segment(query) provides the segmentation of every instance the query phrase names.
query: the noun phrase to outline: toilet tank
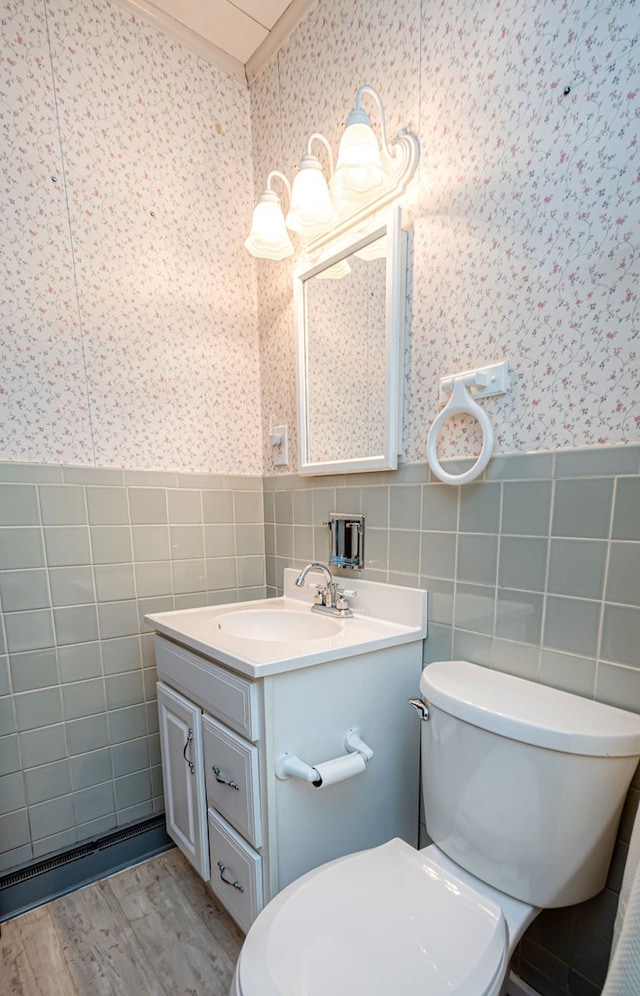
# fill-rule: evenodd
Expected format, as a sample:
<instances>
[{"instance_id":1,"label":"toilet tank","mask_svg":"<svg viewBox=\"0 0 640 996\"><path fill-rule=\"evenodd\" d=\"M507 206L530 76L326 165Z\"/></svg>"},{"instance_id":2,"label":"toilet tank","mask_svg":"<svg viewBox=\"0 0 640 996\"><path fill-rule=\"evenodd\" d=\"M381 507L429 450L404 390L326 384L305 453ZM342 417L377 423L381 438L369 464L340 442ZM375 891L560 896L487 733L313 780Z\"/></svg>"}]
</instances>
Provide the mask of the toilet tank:
<instances>
[{"instance_id":1,"label":"toilet tank","mask_svg":"<svg viewBox=\"0 0 640 996\"><path fill-rule=\"evenodd\" d=\"M429 664L422 673L419 690L429 709L429 719L421 724L422 775L427 832L438 847L473 875L513 897L538 907L566 906L586 900L604 887L622 806L640 756L640 716L590 700L463 661L446 661Z\"/></svg>"}]
</instances>

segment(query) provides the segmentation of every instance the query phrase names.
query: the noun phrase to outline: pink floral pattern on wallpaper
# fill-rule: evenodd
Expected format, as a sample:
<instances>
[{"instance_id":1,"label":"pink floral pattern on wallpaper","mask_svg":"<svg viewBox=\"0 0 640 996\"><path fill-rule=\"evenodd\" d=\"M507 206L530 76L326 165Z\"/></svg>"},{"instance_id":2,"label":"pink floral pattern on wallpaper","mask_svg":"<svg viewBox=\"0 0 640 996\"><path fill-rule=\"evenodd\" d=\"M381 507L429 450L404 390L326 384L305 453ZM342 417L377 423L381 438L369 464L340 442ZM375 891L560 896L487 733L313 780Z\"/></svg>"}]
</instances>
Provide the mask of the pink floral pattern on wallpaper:
<instances>
[{"instance_id":1,"label":"pink floral pattern on wallpaper","mask_svg":"<svg viewBox=\"0 0 640 996\"><path fill-rule=\"evenodd\" d=\"M501 451L550 449L624 441L640 438L640 371L638 365L638 303L640 198L638 132L640 89L637 11L631 3L582 0L564 5L474 5L473 16L458 16L449 4L425 5L424 38L455 39L455 44L427 46L423 61L421 130L435 152L422 167L422 208L415 220L411 347L420 360L410 366L406 446L411 459L423 459L426 446L419 430L425 414L437 405L437 377L497 358L510 360L514 386L507 397L485 402L496 426L496 448ZM449 452L468 452L466 422L450 431Z\"/></svg>"},{"instance_id":2,"label":"pink floral pattern on wallpaper","mask_svg":"<svg viewBox=\"0 0 640 996\"><path fill-rule=\"evenodd\" d=\"M324 130L335 148L358 84L377 85L387 106L389 133L407 125L421 140L421 164L402 206L411 238L406 365L404 460L424 460L428 427L439 409L438 377L497 359L509 359L514 380L508 396L484 402L495 423L497 451L527 451L639 439L638 309L640 176L637 125L640 108L637 9L626 0L578 0L559 6L404 0L320 0L250 90L246 89L108 0L5 0L0 21L2 92L9 95L2 111L0 390L0 443L3 458L254 473L271 468L266 428L288 422L292 454L296 448L295 344L291 273L296 261L254 264L243 248L254 196L272 167L291 175L311 130ZM474 425L458 419L443 434L443 455L466 454L478 446Z\"/></svg>"},{"instance_id":3,"label":"pink floral pattern on wallpaper","mask_svg":"<svg viewBox=\"0 0 640 996\"><path fill-rule=\"evenodd\" d=\"M271 161L290 167L310 130L322 130L337 144L340 124L359 83L374 82L389 109L389 131L406 125L417 133L422 147L419 171L404 199L404 219L410 230L410 252L403 459L409 462L425 460L428 428L439 410L439 377L504 358L511 363L512 389L506 397L484 401L496 429L496 452L527 451L630 441L640 439L640 366L638 360L638 289L640 274L640 159L637 124L640 113L637 8L626 1L580 0L566 5L444 2L418 4L413 0L337 0L316 6L251 90L254 137L267 170L268 150L264 135L272 136ZM441 449L445 457L478 451L476 423L458 418L446 424ZM263 405L290 396L284 363L262 367ZM269 308L269 276L261 282L261 308ZM280 351L285 352L293 333L283 326Z\"/></svg>"},{"instance_id":4,"label":"pink floral pattern on wallpaper","mask_svg":"<svg viewBox=\"0 0 640 996\"><path fill-rule=\"evenodd\" d=\"M4 61L7 91L23 100L25 110L9 154L13 160L23 138L33 137L31 172L40 177L37 198L29 190L19 198L12 177L6 195L18 202L9 235L23 248L24 218L33 215L46 258L43 267L57 294L60 327L68 356L62 371L50 344L55 335L38 323L41 295L29 265L20 324L11 322L6 358L8 407L15 407L14 388L20 373L17 360L23 339L33 340L33 354L24 371L33 391L51 379L57 408L47 404L48 434L23 450L36 416L33 401L16 432L3 446L4 459L66 460L114 465L257 474L262 470L258 349L254 265L241 244L252 212L251 146L247 89L118 7L103 0L30 0L10 7L9 28L4 28L3 42L10 55ZM42 182L54 171L60 174L53 193ZM69 437L69 445L60 453L58 441Z\"/></svg>"},{"instance_id":5,"label":"pink floral pattern on wallpaper","mask_svg":"<svg viewBox=\"0 0 640 996\"><path fill-rule=\"evenodd\" d=\"M4 459L92 462L92 447L83 358L65 194L47 40L47 27L43 3L20 2L3 3L0 18L0 92L4 96L0 112L0 275L0 451Z\"/></svg>"}]
</instances>

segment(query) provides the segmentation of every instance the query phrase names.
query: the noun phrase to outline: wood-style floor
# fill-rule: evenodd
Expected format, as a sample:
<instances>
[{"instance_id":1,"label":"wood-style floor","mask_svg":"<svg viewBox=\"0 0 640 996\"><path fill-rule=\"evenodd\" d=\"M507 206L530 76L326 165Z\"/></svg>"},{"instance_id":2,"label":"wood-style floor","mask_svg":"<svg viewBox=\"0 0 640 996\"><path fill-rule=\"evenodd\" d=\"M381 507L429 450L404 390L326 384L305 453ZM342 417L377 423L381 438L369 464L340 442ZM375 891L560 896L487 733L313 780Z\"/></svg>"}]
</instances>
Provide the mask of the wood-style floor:
<instances>
[{"instance_id":1,"label":"wood-style floor","mask_svg":"<svg viewBox=\"0 0 640 996\"><path fill-rule=\"evenodd\" d=\"M32 911L4 924L0 941L0 996L228 996L235 964L244 937L176 848L157 857Z\"/></svg>"}]
</instances>

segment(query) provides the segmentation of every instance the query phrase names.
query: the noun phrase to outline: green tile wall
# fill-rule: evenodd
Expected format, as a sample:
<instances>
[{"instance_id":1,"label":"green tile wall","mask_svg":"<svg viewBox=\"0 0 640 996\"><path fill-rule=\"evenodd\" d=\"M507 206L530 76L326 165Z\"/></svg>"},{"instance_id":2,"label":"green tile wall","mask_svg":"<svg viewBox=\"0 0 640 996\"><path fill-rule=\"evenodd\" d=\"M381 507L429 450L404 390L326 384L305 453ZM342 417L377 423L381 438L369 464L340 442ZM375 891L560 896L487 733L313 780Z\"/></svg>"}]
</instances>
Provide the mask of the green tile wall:
<instances>
[{"instance_id":1,"label":"green tile wall","mask_svg":"<svg viewBox=\"0 0 640 996\"><path fill-rule=\"evenodd\" d=\"M145 612L279 594L285 568L328 557L328 531L322 524L331 510L366 514L366 578L428 588L430 595L430 629L423 660L459 657L640 712L640 446L494 457L480 482L458 489L436 483L425 465L402 466L397 472L315 478L286 475L262 478L0 463L0 870L5 870L163 809L151 635L141 621ZM601 991L621 877L640 788L637 778L629 794L606 890L581 907L541 914L527 934L514 959L517 972L543 996L595 996Z\"/></svg>"},{"instance_id":2,"label":"green tile wall","mask_svg":"<svg viewBox=\"0 0 640 996\"><path fill-rule=\"evenodd\" d=\"M262 478L0 463L0 873L163 810L152 635L142 620L147 612L265 596Z\"/></svg>"},{"instance_id":3,"label":"green tile wall","mask_svg":"<svg viewBox=\"0 0 640 996\"><path fill-rule=\"evenodd\" d=\"M264 495L267 583L270 594L281 593L283 568L328 558L328 530L322 524L331 510L366 515L366 569L349 580L357 590L357 577L427 588L430 593L430 627L423 661L458 657L640 713L640 446L624 446L551 453L506 455L493 458L481 480L459 489L438 483L425 465L402 466L397 472L314 478L287 475L264 478ZM596 996L601 990L607 963L616 899L640 790L638 778L630 791L607 887L601 895L577 908L542 913L529 930L516 955L514 967L542 996Z\"/></svg>"}]
</instances>

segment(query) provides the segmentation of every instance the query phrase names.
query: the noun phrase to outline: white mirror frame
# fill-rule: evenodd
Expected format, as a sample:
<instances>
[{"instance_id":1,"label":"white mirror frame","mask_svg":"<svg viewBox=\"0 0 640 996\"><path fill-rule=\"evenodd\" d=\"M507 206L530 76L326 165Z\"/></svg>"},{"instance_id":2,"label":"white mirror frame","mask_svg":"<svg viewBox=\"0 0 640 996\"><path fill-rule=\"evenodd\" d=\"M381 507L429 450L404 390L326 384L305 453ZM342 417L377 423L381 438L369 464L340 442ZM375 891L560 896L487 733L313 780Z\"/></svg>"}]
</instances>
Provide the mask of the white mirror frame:
<instances>
[{"instance_id":1,"label":"white mirror frame","mask_svg":"<svg viewBox=\"0 0 640 996\"><path fill-rule=\"evenodd\" d=\"M350 241L343 240L319 261L305 264L294 271L294 297L296 333L299 469L299 475L317 475L353 473L396 469L402 440L402 388L406 270L406 234L401 227L401 210L398 206L390 212L385 222L365 233L351 234ZM385 364L384 411L385 424L383 452L357 458L315 462L310 461L308 422L308 373L306 281L339 262L367 245L384 236L387 240L384 360ZM340 342L336 342L336 353L340 353ZM349 334L349 329L344 329L345 339ZM344 432L349 434L349 426L344 426Z\"/></svg>"}]
</instances>

